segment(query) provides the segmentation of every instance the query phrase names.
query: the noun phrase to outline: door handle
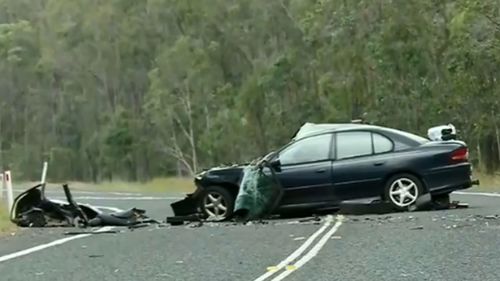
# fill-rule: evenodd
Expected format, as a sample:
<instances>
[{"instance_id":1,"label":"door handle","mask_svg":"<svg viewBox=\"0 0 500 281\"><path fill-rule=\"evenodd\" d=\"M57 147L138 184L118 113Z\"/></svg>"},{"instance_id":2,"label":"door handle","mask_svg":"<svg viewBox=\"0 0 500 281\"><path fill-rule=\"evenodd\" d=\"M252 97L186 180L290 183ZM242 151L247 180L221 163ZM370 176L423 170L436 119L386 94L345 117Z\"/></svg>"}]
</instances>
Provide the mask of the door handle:
<instances>
[{"instance_id":1,"label":"door handle","mask_svg":"<svg viewBox=\"0 0 500 281\"><path fill-rule=\"evenodd\" d=\"M321 169L316 170L316 173L323 173L327 170L323 168Z\"/></svg>"},{"instance_id":2,"label":"door handle","mask_svg":"<svg viewBox=\"0 0 500 281\"><path fill-rule=\"evenodd\" d=\"M386 163L382 161L380 162L376 162L372 165L377 166L381 166L385 164Z\"/></svg>"}]
</instances>

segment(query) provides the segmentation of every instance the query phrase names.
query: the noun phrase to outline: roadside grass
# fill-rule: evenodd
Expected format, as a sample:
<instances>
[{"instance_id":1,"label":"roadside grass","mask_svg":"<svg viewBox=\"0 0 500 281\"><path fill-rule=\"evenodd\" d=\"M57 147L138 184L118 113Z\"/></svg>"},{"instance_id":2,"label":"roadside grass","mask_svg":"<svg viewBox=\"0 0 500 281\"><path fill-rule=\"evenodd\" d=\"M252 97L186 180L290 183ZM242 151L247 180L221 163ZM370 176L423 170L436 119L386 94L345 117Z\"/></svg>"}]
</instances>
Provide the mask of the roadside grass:
<instances>
[{"instance_id":1,"label":"roadside grass","mask_svg":"<svg viewBox=\"0 0 500 281\"><path fill-rule=\"evenodd\" d=\"M480 184L479 186L475 186L471 189L478 191L493 192L500 192L500 174L497 173L492 175L479 172L474 172L473 175L475 179L479 179L480 180Z\"/></svg>"},{"instance_id":2,"label":"roadside grass","mask_svg":"<svg viewBox=\"0 0 500 281\"><path fill-rule=\"evenodd\" d=\"M195 191L195 186L192 178L168 177L163 178L156 178L147 182L137 182L115 181L103 182L99 183L71 182L68 183L71 190L97 191L114 192L134 192L157 193L171 192L174 193L189 193ZM56 186L60 187L62 185L51 183L50 187Z\"/></svg>"}]
</instances>

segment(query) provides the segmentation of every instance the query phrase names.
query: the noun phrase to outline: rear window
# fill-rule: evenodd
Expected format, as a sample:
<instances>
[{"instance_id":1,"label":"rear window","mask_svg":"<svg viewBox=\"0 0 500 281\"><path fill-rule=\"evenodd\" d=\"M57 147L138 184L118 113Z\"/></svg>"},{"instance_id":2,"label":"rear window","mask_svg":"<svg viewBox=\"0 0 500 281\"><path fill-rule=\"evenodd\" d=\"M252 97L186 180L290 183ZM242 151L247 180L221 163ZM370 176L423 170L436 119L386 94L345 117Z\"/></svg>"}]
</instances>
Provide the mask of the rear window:
<instances>
[{"instance_id":1,"label":"rear window","mask_svg":"<svg viewBox=\"0 0 500 281\"><path fill-rule=\"evenodd\" d=\"M386 130L391 131L394 133L399 134L407 138L420 144L423 144L428 142L431 140L428 140L428 139L411 133L395 129L391 129L387 128Z\"/></svg>"}]
</instances>

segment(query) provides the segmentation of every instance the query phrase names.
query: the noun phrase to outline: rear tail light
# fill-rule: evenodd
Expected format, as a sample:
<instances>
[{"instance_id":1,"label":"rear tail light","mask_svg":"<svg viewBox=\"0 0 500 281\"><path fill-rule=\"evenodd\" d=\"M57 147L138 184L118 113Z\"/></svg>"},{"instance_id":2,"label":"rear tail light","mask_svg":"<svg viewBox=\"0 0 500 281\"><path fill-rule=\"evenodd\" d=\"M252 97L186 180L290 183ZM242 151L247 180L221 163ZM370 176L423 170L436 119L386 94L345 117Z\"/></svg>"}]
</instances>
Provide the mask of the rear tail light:
<instances>
[{"instance_id":1,"label":"rear tail light","mask_svg":"<svg viewBox=\"0 0 500 281\"><path fill-rule=\"evenodd\" d=\"M452 163L454 163L467 162L469 157L468 147L462 147L452 152L451 155L450 159Z\"/></svg>"}]
</instances>

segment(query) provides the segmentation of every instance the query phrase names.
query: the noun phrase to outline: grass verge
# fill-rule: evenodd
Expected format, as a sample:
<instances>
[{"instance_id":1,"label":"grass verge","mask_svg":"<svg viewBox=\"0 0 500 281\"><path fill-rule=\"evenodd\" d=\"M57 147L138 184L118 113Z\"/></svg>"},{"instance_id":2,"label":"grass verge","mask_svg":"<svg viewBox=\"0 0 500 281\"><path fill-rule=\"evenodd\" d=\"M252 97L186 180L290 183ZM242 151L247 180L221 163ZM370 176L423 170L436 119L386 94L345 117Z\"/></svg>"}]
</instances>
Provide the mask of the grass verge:
<instances>
[{"instance_id":1,"label":"grass verge","mask_svg":"<svg viewBox=\"0 0 500 281\"><path fill-rule=\"evenodd\" d=\"M15 227L10 221L9 216L9 212L7 211L7 207L2 203L0 201L0 236L4 233L10 231L12 231Z\"/></svg>"},{"instance_id":2,"label":"grass verge","mask_svg":"<svg viewBox=\"0 0 500 281\"><path fill-rule=\"evenodd\" d=\"M500 174L487 174L478 172L474 172L473 174L474 178L478 179L480 180L480 184L479 186L475 186L471 189L478 191L493 192L500 192Z\"/></svg>"},{"instance_id":3,"label":"grass verge","mask_svg":"<svg viewBox=\"0 0 500 281\"><path fill-rule=\"evenodd\" d=\"M97 184L78 182L69 182L70 190L104 191L111 192L148 192L159 193L168 192L189 193L194 191L196 187L195 186L192 178L166 177L168 178L157 178L147 182L130 182L120 181L102 182ZM54 184L50 185L54 187ZM61 186L60 184L56 186Z\"/></svg>"}]
</instances>

